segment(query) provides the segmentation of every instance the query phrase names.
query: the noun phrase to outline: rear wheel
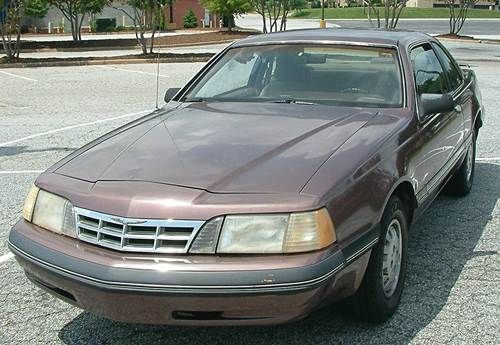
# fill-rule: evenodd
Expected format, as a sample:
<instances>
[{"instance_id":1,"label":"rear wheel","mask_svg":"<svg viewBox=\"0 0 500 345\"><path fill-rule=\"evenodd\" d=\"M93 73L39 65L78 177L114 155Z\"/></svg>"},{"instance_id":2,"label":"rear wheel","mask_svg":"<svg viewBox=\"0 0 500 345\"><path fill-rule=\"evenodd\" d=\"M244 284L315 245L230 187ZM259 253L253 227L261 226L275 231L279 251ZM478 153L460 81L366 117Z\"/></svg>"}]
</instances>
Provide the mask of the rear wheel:
<instances>
[{"instance_id":1,"label":"rear wheel","mask_svg":"<svg viewBox=\"0 0 500 345\"><path fill-rule=\"evenodd\" d=\"M360 287L352 299L352 305L355 316L360 319L373 322L381 322L389 319L398 307L403 287L406 268L407 240L408 224L406 207L399 197L394 196L390 199L382 218L380 239L373 248L366 272Z\"/></svg>"},{"instance_id":2,"label":"rear wheel","mask_svg":"<svg viewBox=\"0 0 500 345\"><path fill-rule=\"evenodd\" d=\"M460 167L451 178L446 187L446 193L451 195L460 197L465 196L470 193L473 184L475 165L476 143L476 134L474 131L473 133L471 142L467 148L465 159Z\"/></svg>"}]
</instances>

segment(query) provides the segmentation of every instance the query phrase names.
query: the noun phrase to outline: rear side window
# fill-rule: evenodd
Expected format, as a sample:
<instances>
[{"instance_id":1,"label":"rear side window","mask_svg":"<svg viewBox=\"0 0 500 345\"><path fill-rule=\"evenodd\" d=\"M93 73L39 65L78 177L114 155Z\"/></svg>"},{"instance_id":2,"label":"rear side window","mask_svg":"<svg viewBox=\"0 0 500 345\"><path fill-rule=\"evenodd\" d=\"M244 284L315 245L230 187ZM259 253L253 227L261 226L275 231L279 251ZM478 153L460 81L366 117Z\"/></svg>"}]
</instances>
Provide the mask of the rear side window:
<instances>
[{"instance_id":1,"label":"rear side window","mask_svg":"<svg viewBox=\"0 0 500 345\"><path fill-rule=\"evenodd\" d=\"M424 44L413 49L410 54L413 67L417 91L418 94L443 94L447 93L448 89L446 78L442 67L435 53L429 44Z\"/></svg>"},{"instance_id":2,"label":"rear side window","mask_svg":"<svg viewBox=\"0 0 500 345\"><path fill-rule=\"evenodd\" d=\"M462 82L462 76L460 70L456 64L440 46L434 43L433 42L433 47L441 61L450 83L451 90L457 89Z\"/></svg>"}]
</instances>

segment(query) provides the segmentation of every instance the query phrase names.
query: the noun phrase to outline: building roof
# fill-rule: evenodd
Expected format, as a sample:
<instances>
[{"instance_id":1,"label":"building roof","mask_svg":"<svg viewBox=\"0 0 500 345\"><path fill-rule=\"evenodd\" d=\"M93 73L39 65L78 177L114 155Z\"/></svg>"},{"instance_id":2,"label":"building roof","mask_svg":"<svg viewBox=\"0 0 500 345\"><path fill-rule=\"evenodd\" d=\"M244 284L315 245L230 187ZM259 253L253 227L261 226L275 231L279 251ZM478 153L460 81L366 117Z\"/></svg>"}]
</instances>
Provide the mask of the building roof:
<instances>
[{"instance_id":1,"label":"building roof","mask_svg":"<svg viewBox=\"0 0 500 345\"><path fill-rule=\"evenodd\" d=\"M257 35L238 41L235 45L257 44L261 43L281 41L323 41L348 42L387 45L396 45L399 43L405 45L412 42L423 39L429 39L430 36L421 32L402 30L368 29L355 29L332 28L328 29L310 29L292 30L268 34Z\"/></svg>"}]
</instances>

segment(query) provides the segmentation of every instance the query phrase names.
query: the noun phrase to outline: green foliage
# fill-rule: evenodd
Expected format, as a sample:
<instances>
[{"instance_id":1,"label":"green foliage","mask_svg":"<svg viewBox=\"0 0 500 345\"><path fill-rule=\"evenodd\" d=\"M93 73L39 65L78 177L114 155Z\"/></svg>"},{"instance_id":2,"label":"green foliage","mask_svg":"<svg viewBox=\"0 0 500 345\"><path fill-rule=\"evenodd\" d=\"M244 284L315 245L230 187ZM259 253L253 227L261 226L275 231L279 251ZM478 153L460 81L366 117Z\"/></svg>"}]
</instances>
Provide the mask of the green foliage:
<instances>
[{"instance_id":1,"label":"green foliage","mask_svg":"<svg viewBox=\"0 0 500 345\"><path fill-rule=\"evenodd\" d=\"M246 0L202 0L202 2L209 10L218 14L222 16L226 16L237 15L246 13L252 9L251 1Z\"/></svg>"},{"instance_id":2,"label":"green foliage","mask_svg":"<svg viewBox=\"0 0 500 345\"><path fill-rule=\"evenodd\" d=\"M196 16L193 11L193 10L190 9L184 17L183 20L183 24L184 28L194 28L198 26L198 20Z\"/></svg>"},{"instance_id":3,"label":"green foliage","mask_svg":"<svg viewBox=\"0 0 500 345\"><path fill-rule=\"evenodd\" d=\"M0 37L3 49L6 56L6 60L10 61L19 57L20 47L21 23L23 16L25 3L24 0L9 0L11 1L1 3L0 22Z\"/></svg>"},{"instance_id":4,"label":"green foliage","mask_svg":"<svg viewBox=\"0 0 500 345\"><path fill-rule=\"evenodd\" d=\"M103 8L111 2L110 0L40 0L58 8L64 13L81 14L86 14L90 13L92 14L96 14L101 12Z\"/></svg>"},{"instance_id":5,"label":"green foliage","mask_svg":"<svg viewBox=\"0 0 500 345\"><path fill-rule=\"evenodd\" d=\"M176 0L126 0L125 2L132 7L139 9L143 11L148 11L152 9L156 8L160 6L164 6L174 2Z\"/></svg>"},{"instance_id":6,"label":"green foliage","mask_svg":"<svg viewBox=\"0 0 500 345\"><path fill-rule=\"evenodd\" d=\"M111 3L111 0L44 0L49 4L59 9L69 22L74 42L81 40L81 27L85 16L89 14L95 14L100 13L105 6Z\"/></svg>"},{"instance_id":7,"label":"green foliage","mask_svg":"<svg viewBox=\"0 0 500 345\"><path fill-rule=\"evenodd\" d=\"M306 0L290 0L289 4L289 8L292 10L297 10L299 11L304 9L307 8L307 4Z\"/></svg>"},{"instance_id":8,"label":"green foliage","mask_svg":"<svg viewBox=\"0 0 500 345\"><path fill-rule=\"evenodd\" d=\"M32 17L38 18L42 18L46 16L49 8L49 6L46 0L26 0L25 7L25 15Z\"/></svg>"}]
</instances>

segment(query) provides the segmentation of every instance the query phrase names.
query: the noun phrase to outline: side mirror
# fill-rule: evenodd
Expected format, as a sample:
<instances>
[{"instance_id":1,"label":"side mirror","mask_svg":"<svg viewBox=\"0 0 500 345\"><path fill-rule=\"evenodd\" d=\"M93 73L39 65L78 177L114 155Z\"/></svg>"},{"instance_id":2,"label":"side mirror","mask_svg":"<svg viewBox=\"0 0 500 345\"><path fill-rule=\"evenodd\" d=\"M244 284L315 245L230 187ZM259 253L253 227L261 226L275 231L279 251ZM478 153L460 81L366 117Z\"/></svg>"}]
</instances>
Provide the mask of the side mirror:
<instances>
[{"instance_id":1,"label":"side mirror","mask_svg":"<svg viewBox=\"0 0 500 345\"><path fill-rule=\"evenodd\" d=\"M167 103L171 101L175 95L179 92L180 88L168 88L166 92L164 97L164 101Z\"/></svg>"},{"instance_id":2,"label":"side mirror","mask_svg":"<svg viewBox=\"0 0 500 345\"><path fill-rule=\"evenodd\" d=\"M440 113L448 112L453 110L455 105L452 96L447 94L443 95L435 94L422 94L418 97L420 97L421 112L424 117L435 114Z\"/></svg>"}]
</instances>

